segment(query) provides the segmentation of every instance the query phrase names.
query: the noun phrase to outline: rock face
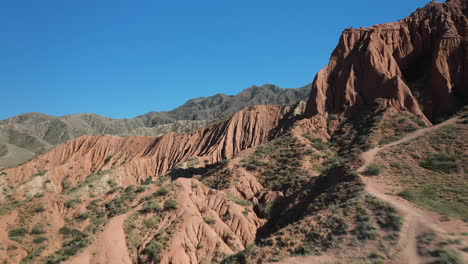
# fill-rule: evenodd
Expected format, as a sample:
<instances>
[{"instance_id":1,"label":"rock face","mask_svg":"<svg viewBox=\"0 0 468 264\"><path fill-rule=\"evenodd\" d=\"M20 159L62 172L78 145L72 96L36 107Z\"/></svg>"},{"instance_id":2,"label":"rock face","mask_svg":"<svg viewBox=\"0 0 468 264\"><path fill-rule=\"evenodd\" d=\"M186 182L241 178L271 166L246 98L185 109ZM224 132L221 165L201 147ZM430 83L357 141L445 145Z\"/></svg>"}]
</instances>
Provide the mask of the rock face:
<instances>
[{"instance_id":1,"label":"rock face","mask_svg":"<svg viewBox=\"0 0 468 264\"><path fill-rule=\"evenodd\" d=\"M398 22L376 25L369 28L347 29L343 32L338 45L332 54L329 64L317 74L314 81L306 112L308 116L326 113L337 113L368 106L377 98L383 98L386 104L399 110L406 110L433 121L446 117L458 109L462 104L467 102L468 88L468 31L467 8L468 4L467 0L450 0L443 4L435 1L416 11L407 18Z\"/></svg>"},{"instance_id":2,"label":"rock face","mask_svg":"<svg viewBox=\"0 0 468 264\"><path fill-rule=\"evenodd\" d=\"M242 150L261 144L267 140L271 131L279 125L283 117L302 113L301 109L284 106L267 106L263 105L245 109L237 113L227 120L213 124L195 132L186 134L177 134L172 132L159 137L132 136L128 137L108 136L83 136L63 144L49 152L39 156L26 164L6 170L10 185L15 186L29 179L34 175L47 173L58 187L65 176L70 176L73 183L81 182L90 174L119 167L118 172L126 176L124 180L128 184L139 182L151 176L163 175L178 164L183 162L192 157L196 157L205 163L214 163L231 158Z\"/></svg>"}]
</instances>

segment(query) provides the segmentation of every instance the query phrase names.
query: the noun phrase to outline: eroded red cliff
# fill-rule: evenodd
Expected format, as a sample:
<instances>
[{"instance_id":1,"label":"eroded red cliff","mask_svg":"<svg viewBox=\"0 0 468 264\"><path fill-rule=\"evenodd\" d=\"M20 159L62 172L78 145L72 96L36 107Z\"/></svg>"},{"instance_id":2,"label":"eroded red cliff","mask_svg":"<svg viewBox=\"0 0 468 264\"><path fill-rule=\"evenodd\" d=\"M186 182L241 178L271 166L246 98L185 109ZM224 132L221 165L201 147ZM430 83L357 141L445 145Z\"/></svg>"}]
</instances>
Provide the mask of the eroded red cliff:
<instances>
[{"instance_id":1,"label":"eroded red cliff","mask_svg":"<svg viewBox=\"0 0 468 264\"><path fill-rule=\"evenodd\" d=\"M376 98L383 98L385 104L400 110L406 110L433 121L445 117L458 109L466 100L468 92L468 22L467 17L468 5L466 0L452 0L442 4L435 1L416 11L406 19L391 23L375 25L369 28L347 29L343 32L338 45L332 54L329 64L318 73L314 81L306 112L308 116L326 113L337 113L370 105Z\"/></svg>"},{"instance_id":2,"label":"eroded red cliff","mask_svg":"<svg viewBox=\"0 0 468 264\"><path fill-rule=\"evenodd\" d=\"M35 175L47 173L56 186L60 186L61 181L68 176L74 184L83 181L88 175L102 171L118 168L117 173L124 175L123 184L132 184L143 180L151 176L163 175L180 163L191 157L196 158L205 163L214 163L231 158L242 150L258 145L266 141L271 130L277 127L285 114L290 114L295 111L288 106L258 106L242 110L226 120L192 133L186 134L169 133L157 138L140 136L121 137L115 136L82 136L74 140L69 141L23 165L6 170L9 183L14 186L26 181Z\"/></svg>"}]
</instances>

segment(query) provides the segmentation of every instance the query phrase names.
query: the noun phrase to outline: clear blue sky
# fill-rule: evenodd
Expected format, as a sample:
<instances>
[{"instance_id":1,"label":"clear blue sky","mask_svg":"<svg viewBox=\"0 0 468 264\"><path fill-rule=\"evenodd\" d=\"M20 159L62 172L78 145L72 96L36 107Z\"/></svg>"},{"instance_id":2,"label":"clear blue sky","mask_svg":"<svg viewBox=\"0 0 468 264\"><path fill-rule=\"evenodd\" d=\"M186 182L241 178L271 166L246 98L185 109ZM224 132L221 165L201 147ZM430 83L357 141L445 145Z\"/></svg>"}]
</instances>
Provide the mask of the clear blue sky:
<instances>
[{"instance_id":1,"label":"clear blue sky","mask_svg":"<svg viewBox=\"0 0 468 264\"><path fill-rule=\"evenodd\" d=\"M406 17L418 7L424 6L428 1L416 0L398 0L386 1L364 0L343 1L281 0L139 0L135 1L103 0L43 0L39 1L5 0L0 2L0 86L1 92L0 119L27 112L41 112L53 115L90 112L117 118L131 117L151 111L170 110L192 98L220 93L235 94L250 86L271 83L287 88L299 87L312 81L317 71L326 65L343 29L347 27L370 26L377 23L390 22Z\"/></svg>"}]
</instances>

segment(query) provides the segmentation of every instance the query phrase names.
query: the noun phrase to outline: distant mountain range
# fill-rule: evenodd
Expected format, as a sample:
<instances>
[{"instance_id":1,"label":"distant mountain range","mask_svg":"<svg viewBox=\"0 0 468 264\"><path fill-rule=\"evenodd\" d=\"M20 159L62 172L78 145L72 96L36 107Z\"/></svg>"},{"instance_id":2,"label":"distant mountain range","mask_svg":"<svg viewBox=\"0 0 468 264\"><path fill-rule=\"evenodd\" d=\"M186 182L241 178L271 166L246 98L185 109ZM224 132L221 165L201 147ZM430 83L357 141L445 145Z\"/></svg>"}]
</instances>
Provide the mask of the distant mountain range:
<instances>
[{"instance_id":1,"label":"distant mountain range","mask_svg":"<svg viewBox=\"0 0 468 264\"><path fill-rule=\"evenodd\" d=\"M209 121L229 116L247 106L264 104L269 105L283 105L290 104L299 100L307 100L310 90L310 85L294 89L286 89L270 84L260 86L253 86L236 95L217 94L213 96L191 99L181 106L170 111L158 112L152 112L129 119L114 119L90 113L59 116L52 116L40 113L26 113L0 121L0 167L8 167L17 165L26 161L38 154L46 151L60 144L85 134L98 135L104 134L121 135L139 135L154 136L170 132L186 133L201 128Z\"/></svg>"}]
</instances>

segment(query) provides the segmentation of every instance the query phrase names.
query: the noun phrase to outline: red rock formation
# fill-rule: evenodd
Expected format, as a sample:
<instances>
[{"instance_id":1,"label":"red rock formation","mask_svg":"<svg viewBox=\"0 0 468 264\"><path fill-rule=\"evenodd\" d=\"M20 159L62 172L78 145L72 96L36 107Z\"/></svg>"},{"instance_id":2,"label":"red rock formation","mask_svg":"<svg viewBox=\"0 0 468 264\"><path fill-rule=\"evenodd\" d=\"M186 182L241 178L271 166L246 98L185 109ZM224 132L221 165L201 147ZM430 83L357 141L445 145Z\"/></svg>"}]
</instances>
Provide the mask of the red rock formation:
<instances>
[{"instance_id":1,"label":"red rock formation","mask_svg":"<svg viewBox=\"0 0 468 264\"><path fill-rule=\"evenodd\" d=\"M347 29L343 32L338 45L332 54L329 64L316 75L306 111L308 116L330 112L342 112L370 104L377 98L383 98L386 104L401 110L405 109L417 115L424 116L431 120L451 114L466 100L468 93L468 52L467 48L468 30L468 0L450 0L443 4L435 1L416 11L409 17L398 22L376 25L369 28Z\"/></svg>"},{"instance_id":2,"label":"red rock formation","mask_svg":"<svg viewBox=\"0 0 468 264\"><path fill-rule=\"evenodd\" d=\"M223 122L205 128L193 133L187 134L169 133L157 138L140 136L123 137L113 136L82 136L74 140L69 141L23 165L6 170L10 184L15 186L29 179L35 174L47 173L56 186L60 186L62 179L68 175L75 184L82 181L90 174L119 167L120 172L125 175L124 184L131 184L145 179L151 176L163 175L175 166L191 157L198 157L211 163L219 162L224 159L231 158L242 150L261 144L267 140L269 132L278 125L283 116L289 111L291 107L271 106L255 106L257 107L242 110Z\"/></svg>"}]
</instances>

